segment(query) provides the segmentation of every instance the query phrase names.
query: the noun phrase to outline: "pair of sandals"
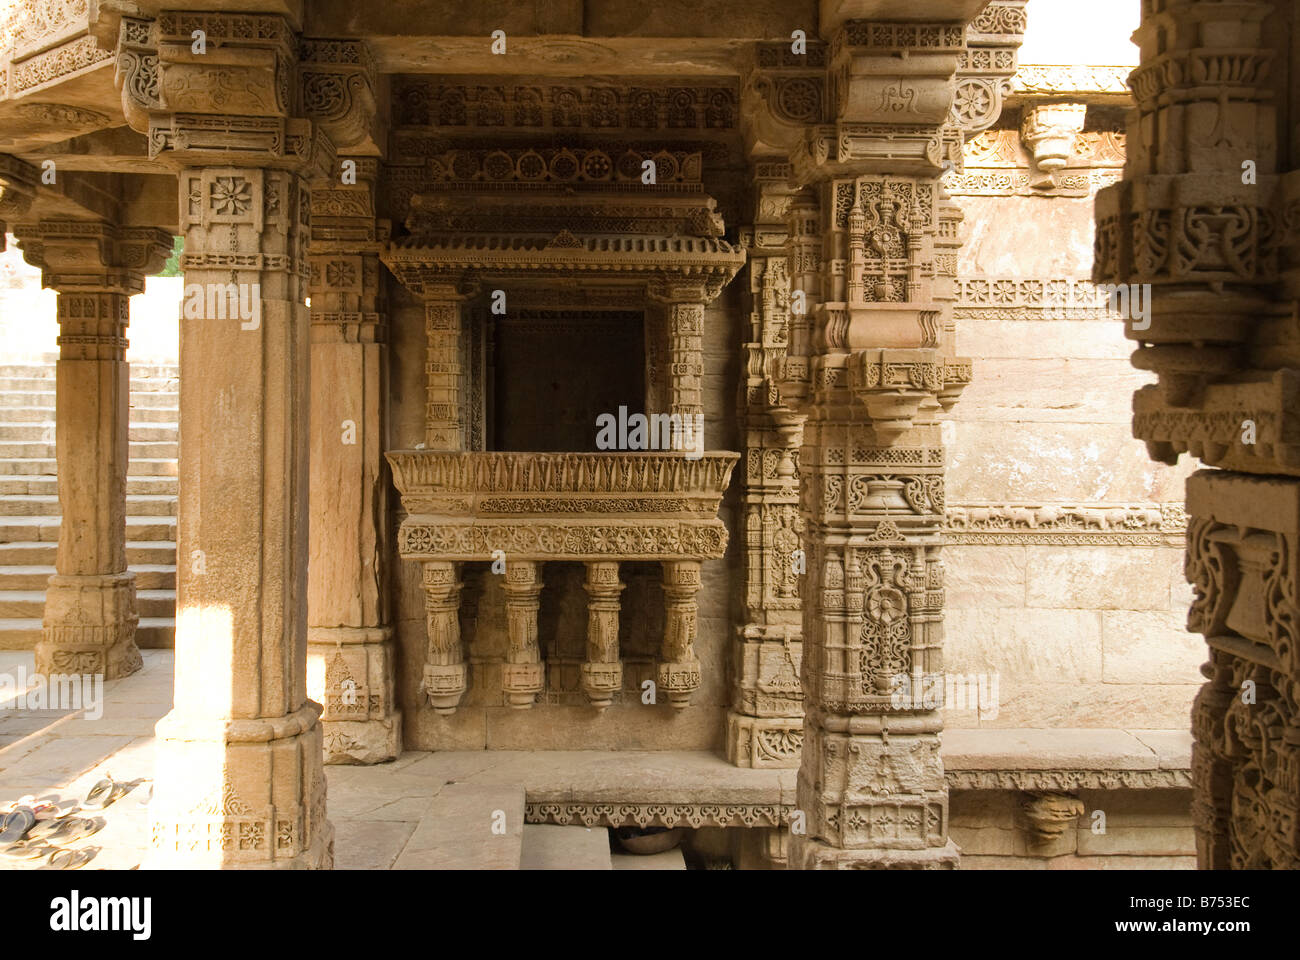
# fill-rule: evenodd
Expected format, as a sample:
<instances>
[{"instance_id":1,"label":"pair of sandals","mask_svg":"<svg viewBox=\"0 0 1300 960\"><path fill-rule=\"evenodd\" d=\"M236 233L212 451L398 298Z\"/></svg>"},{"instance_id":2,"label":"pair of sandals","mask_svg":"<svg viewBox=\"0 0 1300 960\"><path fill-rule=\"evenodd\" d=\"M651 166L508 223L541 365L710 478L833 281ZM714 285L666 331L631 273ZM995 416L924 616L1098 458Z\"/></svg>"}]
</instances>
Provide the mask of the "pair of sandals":
<instances>
[{"instance_id":1,"label":"pair of sandals","mask_svg":"<svg viewBox=\"0 0 1300 960\"><path fill-rule=\"evenodd\" d=\"M130 781L116 781L109 775L93 785L82 804L87 809L103 809L143 784L149 785L137 798L140 804L147 804L152 796L152 781L148 778L140 778Z\"/></svg>"},{"instance_id":2,"label":"pair of sandals","mask_svg":"<svg viewBox=\"0 0 1300 960\"><path fill-rule=\"evenodd\" d=\"M23 860L46 860L38 869L77 869L94 858L101 848L91 847L75 850L54 846L47 841L53 839L72 842L86 838L98 832L106 824L102 819L72 818L67 815L78 809L75 805L60 816L48 815L38 820L35 809L28 806L15 806L0 820L0 855ZM45 804L42 809L43 813L60 812L56 804Z\"/></svg>"}]
</instances>

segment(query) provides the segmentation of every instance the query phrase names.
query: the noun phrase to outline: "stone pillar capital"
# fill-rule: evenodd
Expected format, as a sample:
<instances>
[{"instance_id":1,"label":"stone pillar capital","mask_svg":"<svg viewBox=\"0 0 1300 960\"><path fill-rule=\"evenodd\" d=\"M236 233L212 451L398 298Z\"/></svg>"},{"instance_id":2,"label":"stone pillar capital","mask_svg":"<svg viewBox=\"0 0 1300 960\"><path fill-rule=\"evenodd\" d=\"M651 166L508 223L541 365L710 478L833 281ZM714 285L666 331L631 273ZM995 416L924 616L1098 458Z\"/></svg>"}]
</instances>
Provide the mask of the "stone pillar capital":
<instances>
[{"instance_id":1,"label":"stone pillar capital","mask_svg":"<svg viewBox=\"0 0 1300 960\"><path fill-rule=\"evenodd\" d=\"M26 261L42 270L42 284L61 292L111 292L132 295L143 292L144 277L159 271L172 250L172 237L165 231L156 228L120 227L100 221L43 220L15 225L14 230Z\"/></svg>"},{"instance_id":2,"label":"stone pillar capital","mask_svg":"<svg viewBox=\"0 0 1300 960\"><path fill-rule=\"evenodd\" d=\"M123 16L119 27L114 78L128 124L148 137L150 157L174 167L234 165L296 169L312 180L323 180L334 172L335 148L327 129L361 140L356 124L343 120L352 108L340 111L338 102L324 91L334 83L299 74L303 45L286 17L276 14L163 11L155 20ZM359 109L374 108L348 86ZM303 97L304 81L312 92Z\"/></svg>"},{"instance_id":3,"label":"stone pillar capital","mask_svg":"<svg viewBox=\"0 0 1300 960\"><path fill-rule=\"evenodd\" d=\"M31 165L13 156L0 154L0 250L5 245L4 235L7 230L7 221L11 218L21 217L29 211L36 194L36 185L39 180L39 171Z\"/></svg>"},{"instance_id":4,"label":"stone pillar capital","mask_svg":"<svg viewBox=\"0 0 1300 960\"><path fill-rule=\"evenodd\" d=\"M742 89L747 116L745 133L752 156L789 155L797 182L807 184L835 176L877 172L909 172L936 177L942 169L961 166L961 136L984 130L996 123L1016 69L1016 52L1025 31L1024 0L991 0L971 23L948 18L927 22L880 21L841 16L848 10L862 8L863 4L836 4L839 14L828 21L823 8L823 32L828 44L761 43L754 46Z\"/></svg>"}]
</instances>

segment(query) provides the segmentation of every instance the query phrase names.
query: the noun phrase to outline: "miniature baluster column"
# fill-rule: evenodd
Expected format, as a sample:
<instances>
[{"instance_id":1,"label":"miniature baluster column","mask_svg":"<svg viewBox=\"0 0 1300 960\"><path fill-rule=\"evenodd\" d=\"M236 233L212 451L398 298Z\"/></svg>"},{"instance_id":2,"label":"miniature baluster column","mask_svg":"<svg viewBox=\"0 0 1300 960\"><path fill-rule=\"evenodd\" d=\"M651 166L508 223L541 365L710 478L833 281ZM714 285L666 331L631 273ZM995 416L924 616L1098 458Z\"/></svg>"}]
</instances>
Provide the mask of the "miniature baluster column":
<instances>
[{"instance_id":1,"label":"miniature baluster column","mask_svg":"<svg viewBox=\"0 0 1300 960\"><path fill-rule=\"evenodd\" d=\"M134 576L127 568L125 537L126 486L129 460L129 366L125 358L129 296L142 292L145 274L159 270L171 248L171 237L161 229L120 229L104 223L42 221L16 228L28 263L41 267L43 284L58 290L59 354L56 385L56 442L59 504L62 512L55 573L47 586L42 636L35 649L35 667L42 674L100 674L111 680L132 674L143 664L133 636L138 622Z\"/></svg>"},{"instance_id":2,"label":"miniature baluster column","mask_svg":"<svg viewBox=\"0 0 1300 960\"><path fill-rule=\"evenodd\" d=\"M472 291L452 283L434 283L424 286L426 329L428 349L426 367L426 450L459 451L468 450L466 397L467 393L463 369L462 310ZM422 566L429 634L422 688L438 715L452 715L468 688L468 668L458 615L460 589L458 563L431 561Z\"/></svg>"},{"instance_id":3,"label":"miniature baluster column","mask_svg":"<svg viewBox=\"0 0 1300 960\"><path fill-rule=\"evenodd\" d=\"M180 451L175 706L156 726L155 792L149 808L153 825L151 867L330 868L333 863L333 828L327 818L320 705L308 699L306 685L308 544L310 320L306 304L311 183L329 179L336 168L332 142L308 119L287 115L296 81L296 25L279 15L163 12L156 21L123 18L116 76L128 122L148 137L151 156L177 171L186 296L180 324ZM194 49L194 30L209 38L205 52Z\"/></svg>"},{"instance_id":4,"label":"miniature baluster column","mask_svg":"<svg viewBox=\"0 0 1300 960\"><path fill-rule=\"evenodd\" d=\"M464 656L459 617L460 595L463 585L458 576L458 563L426 560L422 565L422 585L425 595L427 642L422 689L437 714L446 716L453 714L467 688L467 667Z\"/></svg>"},{"instance_id":5,"label":"miniature baluster column","mask_svg":"<svg viewBox=\"0 0 1300 960\"><path fill-rule=\"evenodd\" d=\"M700 577L701 563L695 560L663 562L664 571L665 619L663 646L657 672L659 691L666 695L674 709L683 709L689 705L689 698L701 685L701 668L694 645L697 636L698 614L697 596L701 583Z\"/></svg>"},{"instance_id":6,"label":"miniature baluster column","mask_svg":"<svg viewBox=\"0 0 1300 960\"><path fill-rule=\"evenodd\" d=\"M321 703L327 763L377 763L396 758L401 752L401 712L396 708L392 629L388 618L387 561L388 485L383 462L388 381L388 351L379 250L388 232L388 222L375 220L373 196L379 161L368 157L347 158L349 176L313 193L311 319L311 490L308 654L310 695Z\"/></svg>"},{"instance_id":7,"label":"miniature baluster column","mask_svg":"<svg viewBox=\"0 0 1300 960\"><path fill-rule=\"evenodd\" d=\"M619 563L600 561L586 563L587 577L584 585L588 594L588 613L587 658L581 669L582 687L593 707L602 712L612 703L613 696L621 691L623 678L622 665L619 653L619 629L620 595L625 588L619 578Z\"/></svg>"},{"instance_id":8,"label":"miniature baluster column","mask_svg":"<svg viewBox=\"0 0 1300 960\"><path fill-rule=\"evenodd\" d=\"M503 665L503 687L507 702L514 709L527 709L533 707L537 694L544 688L544 671L538 639L538 615L542 585L540 573L541 563L527 560L507 560L504 585L508 645L506 661Z\"/></svg>"}]
</instances>

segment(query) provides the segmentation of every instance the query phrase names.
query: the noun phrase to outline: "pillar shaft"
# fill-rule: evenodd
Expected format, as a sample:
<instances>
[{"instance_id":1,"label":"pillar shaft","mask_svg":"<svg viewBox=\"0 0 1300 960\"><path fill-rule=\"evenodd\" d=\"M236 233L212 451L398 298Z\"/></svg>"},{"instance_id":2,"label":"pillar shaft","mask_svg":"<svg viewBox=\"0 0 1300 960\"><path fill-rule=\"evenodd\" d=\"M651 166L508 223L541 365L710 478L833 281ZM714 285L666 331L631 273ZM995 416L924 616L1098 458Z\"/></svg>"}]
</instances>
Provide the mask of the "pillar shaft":
<instances>
[{"instance_id":1,"label":"pillar shaft","mask_svg":"<svg viewBox=\"0 0 1300 960\"><path fill-rule=\"evenodd\" d=\"M309 695L322 704L326 762L373 763L393 759L401 753L401 715L396 706L392 634L388 606L387 484L383 460L389 361L379 251L389 225L374 218L373 191L379 164L373 158L352 158L356 176L315 191L311 246L311 402L309 618Z\"/></svg>"},{"instance_id":2,"label":"pillar shaft","mask_svg":"<svg viewBox=\"0 0 1300 960\"><path fill-rule=\"evenodd\" d=\"M427 561L422 564L423 571L422 584L425 594L427 641L423 681L421 686L435 712L441 715L453 714L468 687L468 676L459 618L460 594L463 586L455 563L440 561Z\"/></svg>"},{"instance_id":3,"label":"pillar shaft","mask_svg":"<svg viewBox=\"0 0 1300 960\"><path fill-rule=\"evenodd\" d=\"M588 594L588 615L587 658L581 669L583 689L592 705L599 710L607 708L622 687L622 665L619 653L619 631L620 595L625 586L620 582L618 562L587 562L587 577L584 585Z\"/></svg>"},{"instance_id":4,"label":"pillar shaft","mask_svg":"<svg viewBox=\"0 0 1300 960\"><path fill-rule=\"evenodd\" d=\"M665 608L664 637L658 669L658 687L675 709L682 709L689 705L689 698L701 684L701 667L694 647L698 626L698 594L700 586L700 561L683 560L663 563Z\"/></svg>"},{"instance_id":5,"label":"pillar shaft","mask_svg":"<svg viewBox=\"0 0 1300 960\"><path fill-rule=\"evenodd\" d=\"M502 667L504 691L508 705L517 709L526 709L533 706L536 696L544 687L544 671L538 639L538 614L542 584L540 573L541 563L525 560L511 560L506 563L504 586L508 644L505 662Z\"/></svg>"}]
</instances>

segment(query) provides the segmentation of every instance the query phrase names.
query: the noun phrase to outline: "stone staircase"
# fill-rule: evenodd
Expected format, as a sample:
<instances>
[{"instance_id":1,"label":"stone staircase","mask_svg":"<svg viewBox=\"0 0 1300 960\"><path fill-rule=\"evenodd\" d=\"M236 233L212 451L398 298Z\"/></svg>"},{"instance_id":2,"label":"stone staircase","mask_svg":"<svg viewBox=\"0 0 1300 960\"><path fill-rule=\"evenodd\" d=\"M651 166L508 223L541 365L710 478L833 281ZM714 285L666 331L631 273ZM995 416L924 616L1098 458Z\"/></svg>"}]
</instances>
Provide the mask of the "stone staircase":
<instances>
[{"instance_id":1,"label":"stone staircase","mask_svg":"<svg viewBox=\"0 0 1300 960\"><path fill-rule=\"evenodd\" d=\"M32 649L40 636L46 583L54 571L60 523L54 439L55 415L55 357L43 361L0 365L0 649ZM127 561L136 578L139 621L135 642L144 649L174 646L178 429L178 367L172 363L131 365L130 461L127 490Z\"/></svg>"}]
</instances>

